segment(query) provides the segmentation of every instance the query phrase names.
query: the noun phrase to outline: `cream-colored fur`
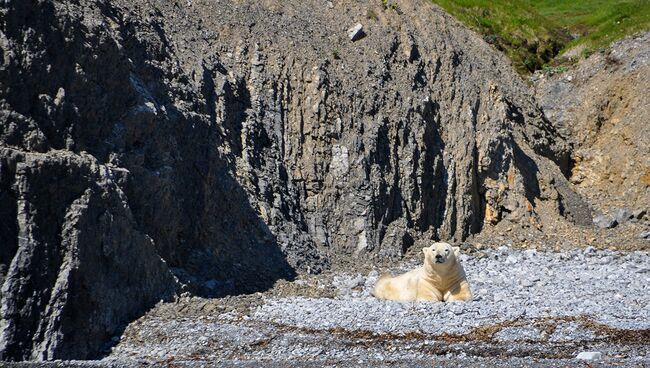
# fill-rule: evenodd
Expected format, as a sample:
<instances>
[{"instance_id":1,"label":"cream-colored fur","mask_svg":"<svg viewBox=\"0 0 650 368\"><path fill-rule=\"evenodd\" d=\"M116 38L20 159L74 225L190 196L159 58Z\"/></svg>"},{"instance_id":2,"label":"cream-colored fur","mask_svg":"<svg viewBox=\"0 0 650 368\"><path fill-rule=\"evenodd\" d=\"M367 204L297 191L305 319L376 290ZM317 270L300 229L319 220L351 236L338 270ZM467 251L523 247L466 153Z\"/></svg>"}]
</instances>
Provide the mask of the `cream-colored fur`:
<instances>
[{"instance_id":1,"label":"cream-colored fur","mask_svg":"<svg viewBox=\"0 0 650 368\"><path fill-rule=\"evenodd\" d=\"M376 283L373 294L376 298L400 301L421 301L425 300L432 301L467 301L472 297L465 273L457 258L460 254L460 249L447 243L435 243L429 247L423 248L424 258L424 265L408 272L395 277L383 276Z\"/></svg>"}]
</instances>

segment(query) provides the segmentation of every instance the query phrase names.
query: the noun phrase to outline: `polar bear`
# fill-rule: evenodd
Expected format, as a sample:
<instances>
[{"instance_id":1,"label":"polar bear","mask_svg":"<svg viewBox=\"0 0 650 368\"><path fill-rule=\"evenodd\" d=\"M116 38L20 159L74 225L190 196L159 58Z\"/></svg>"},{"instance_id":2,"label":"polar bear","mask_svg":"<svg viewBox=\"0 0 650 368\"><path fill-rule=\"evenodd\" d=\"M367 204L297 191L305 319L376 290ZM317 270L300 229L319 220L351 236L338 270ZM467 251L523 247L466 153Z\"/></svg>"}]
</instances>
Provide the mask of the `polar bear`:
<instances>
[{"instance_id":1,"label":"polar bear","mask_svg":"<svg viewBox=\"0 0 650 368\"><path fill-rule=\"evenodd\" d=\"M373 294L376 298L400 301L467 301L472 297L465 273L458 260L460 249L444 242L440 242L424 248L424 265L401 275L395 277L383 276L376 283Z\"/></svg>"}]
</instances>

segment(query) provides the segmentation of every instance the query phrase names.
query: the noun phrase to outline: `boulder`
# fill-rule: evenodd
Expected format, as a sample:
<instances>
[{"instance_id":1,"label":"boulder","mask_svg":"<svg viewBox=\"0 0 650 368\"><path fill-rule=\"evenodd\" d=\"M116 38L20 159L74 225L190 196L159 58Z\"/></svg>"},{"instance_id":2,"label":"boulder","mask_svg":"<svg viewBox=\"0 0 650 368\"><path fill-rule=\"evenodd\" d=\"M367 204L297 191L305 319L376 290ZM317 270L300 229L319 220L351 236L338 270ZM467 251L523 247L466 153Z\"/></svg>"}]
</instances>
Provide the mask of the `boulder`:
<instances>
[{"instance_id":1,"label":"boulder","mask_svg":"<svg viewBox=\"0 0 650 368\"><path fill-rule=\"evenodd\" d=\"M593 224L602 229L606 229L615 227L618 223L616 219L609 215L601 215L593 218Z\"/></svg>"},{"instance_id":2,"label":"boulder","mask_svg":"<svg viewBox=\"0 0 650 368\"><path fill-rule=\"evenodd\" d=\"M576 359L593 361L602 359L602 353L598 352L580 352L576 357Z\"/></svg>"},{"instance_id":3,"label":"boulder","mask_svg":"<svg viewBox=\"0 0 650 368\"><path fill-rule=\"evenodd\" d=\"M648 230L641 232L639 235L640 238L643 239L650 240L650 230Z\"/></svg>"},{"instance_id":4,"label":"boulder","mask_svg":"<svg viewBox=\"0 0 650 368\"><path fill-rule=\"evenodd\" d=\"M625 208L620 208L622 209L617 209L614 213L614 218L618 224L622 224L628 221L634 217L633 213L629 210Z\"/></svg>"},{"instance_id":5,"label":"boulder","mask_svg":"<svg viewBox=\"0 0 650 368\"><path fill-rule=\"evenodd\" d=\"M364 37L365 35L362 24L358 23L356 25L348 30L348 35L351 41L356 41Z\"/></svg>"},{"instance_id":6,"label":"boulder","mask_svg":"<svg viewBox=\"0 0 650 368\"><path fill-rule=\"evenodd\" d=\"M637 220L640 220L644 218L647 213L648 212L644 209L638 209L634 211L633 212L633 218Z\"/></svg>"}]
</instances>

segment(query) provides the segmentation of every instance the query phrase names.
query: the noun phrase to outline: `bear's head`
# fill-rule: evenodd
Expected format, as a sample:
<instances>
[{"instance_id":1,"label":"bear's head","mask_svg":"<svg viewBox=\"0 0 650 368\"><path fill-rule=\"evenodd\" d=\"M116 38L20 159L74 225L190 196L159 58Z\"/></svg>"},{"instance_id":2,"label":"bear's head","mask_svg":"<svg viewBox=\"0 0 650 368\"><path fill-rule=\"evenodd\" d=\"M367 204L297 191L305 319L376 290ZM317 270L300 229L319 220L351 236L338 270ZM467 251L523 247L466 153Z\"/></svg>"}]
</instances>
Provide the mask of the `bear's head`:
<instances>
[{"instance_id":1,"label":"bear's head","mask_svg":"<svg viewBox=\"0 0 650 368\"><path fill-rule=\"evenodd\" d=\"M443 242L439 242L431 245L431 246L423 248L423 252L425 256L425 263L433 265L438 265L454 263L456 261L456 257L460 255L460 248L456 247L452 247L450 244Z\"/></svg>"}]
</instances>

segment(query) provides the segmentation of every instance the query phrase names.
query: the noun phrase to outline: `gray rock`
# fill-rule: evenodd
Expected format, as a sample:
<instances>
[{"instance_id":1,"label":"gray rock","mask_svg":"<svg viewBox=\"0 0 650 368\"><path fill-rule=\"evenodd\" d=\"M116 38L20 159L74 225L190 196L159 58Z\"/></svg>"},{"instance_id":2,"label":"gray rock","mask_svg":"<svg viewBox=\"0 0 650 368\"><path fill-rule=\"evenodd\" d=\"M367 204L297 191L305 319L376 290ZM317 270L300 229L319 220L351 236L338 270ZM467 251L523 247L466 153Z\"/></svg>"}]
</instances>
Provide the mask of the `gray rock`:
<instances>
[{"instance_id":1,"label":"gray rock","mask_svg":"<svg viewBox=\"0 0 650 368\"><path fill-rule=\"evenodd\" d=\"M650 240L650 229L645 231L644 231L639 234L639 237L643 239Z\"/></svg>"},{"instance_id":2,"label":"gray rock","mask_svg":"<svg viewBox=\"0 0 650 368\"><path fill-rule=\"evenodd\" d=\"M525 279L521 281L521 285L524 287L530 287L534 286L534 283L530 280Z\"/></svg>"},{"instance_id":3,"label":"gray rock","mask_svg":"<svg viewBox=\"0 0 650 368\"><path fill-rule=\"evenodd\" d=\"M603 355L599 352L580 352L576 357L576 359L585 360L601 360Z\"/></svg>"},{"instance_id":4,"label":"gray rock","mask_svg":"<svg viewBox=\"0 0 650 368\"><path fill-rule=\"evenodd\" d=\"M633 212L633 218L639 220L643 219L647 212L645 209L638 209L634 211Z\"/></svg>"},{"instance_id":5,"label":"gray rock","mask_svg":"<svg viewBox=\"0 0 650 368\"><path fill-rule=\"evenodd\" d=\"M602 229L606 229L615 227L618 224L616 220L612 216L606 215L601 215L593 218L593 224Z\"/></svg>"},{"instance_id":6,"label":"gray rock","mask_svg":"<svg viewBox=\"0 0 650 368\"><path fill-rule=\"evenodd\" d=\"M89 155L69 152L56 152L49 154L26 153L0 147L0 156L9 161L13 176L21 185L17 187L16 220L17 243L7 244L15 252L2 287L0 335L0 360L92 358L103 342L109 341L118 332L119 324L127 322L126 316L136 314L174 293L177 286L175 280L166 263L157 253L153 240L139 228L122 190L111 178L115 173ZM53 196L51 190L53 177L59 190ZM74 333L61 333L74 327Z\"/></svg>"},{"instance_id":7,"label":"gray rock","mask_svg":"<svg viewBox=\"0 0 650 368\"><path fill-rule=\"evenodd\" d=\"M348 35L351 41L356 41L364 37L365 35L362 24L358 23L353 27L348 30Z\"/></svg>"},{"instance_id":8,"label":"gray rock","mask_svg":"<svg viewBox=\"0 0 650 368\"><path fill-rule=\"evenodd\" d=\"M540 335L540 331L534 327L528 326L522 327L508 327L501 330L495 334L495 338L500 341L509 342L513 342L520 341L524 339L529 341L539 339Z\"/></svg>"},{"instance_id":9,"label":"gray rock","mask_svg":"<svg viewBox=\"0 0 650 368\"><path fill-rule=\"evenodd\" d=\"M614 218L618 224L622 224L626 222L634 217L633 213L627 209L623 208L621 209L617 209L614 213Z\"/></svg>"}]
</instances>

